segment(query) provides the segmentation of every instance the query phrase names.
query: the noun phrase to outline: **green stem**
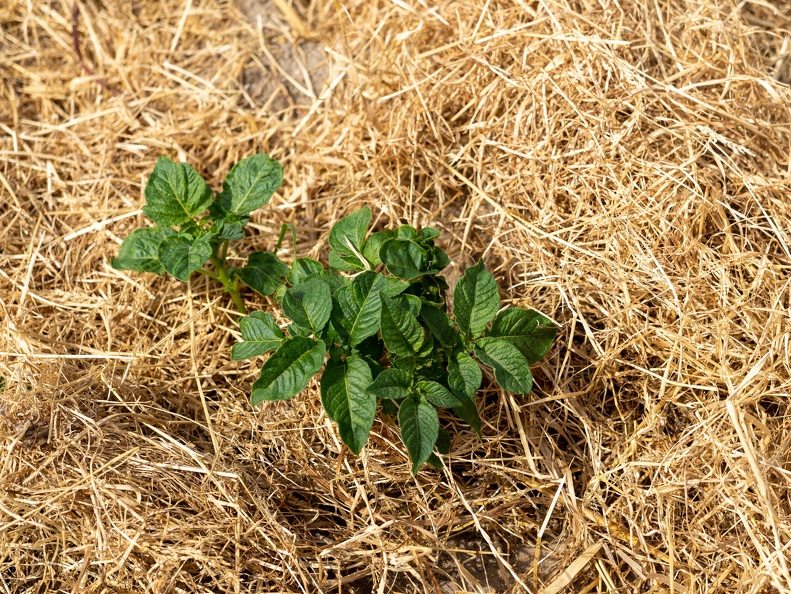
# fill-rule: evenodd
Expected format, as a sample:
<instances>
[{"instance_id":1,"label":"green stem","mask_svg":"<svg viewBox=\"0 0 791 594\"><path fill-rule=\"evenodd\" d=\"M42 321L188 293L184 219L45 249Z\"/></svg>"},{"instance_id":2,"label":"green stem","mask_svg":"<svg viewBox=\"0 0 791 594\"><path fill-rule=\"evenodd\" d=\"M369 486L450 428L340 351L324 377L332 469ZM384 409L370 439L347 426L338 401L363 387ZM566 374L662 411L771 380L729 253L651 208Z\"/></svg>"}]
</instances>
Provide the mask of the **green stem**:
<instances>
[{"instance_id":1,"label":"green stem","mask_svg":"<svg viewBox=\"0 0 791 594\"><path fill-rule=\"evenodd\" d=\"M286 233L289 227L289 223L283 223L280 230L278 240L275 247L274 251L275 255L280 249Z\"/></svg>"},{"instance_id":2,"label":"green stem","mask_svg":"<svg viewBox=\"0 0 791 594\"><path fill-rule=\"evenodd\" d=\"M218 281L221 279L218 275L211 272L205 269L200 269L196 272L198 272L208 277Z\"/></svg>"},{"instance_id":3,"label":"green stem","mask_svg":"<svg viewBox=\"0 0 791 594\"><path fill-rule=\"evenodd\" d=\"M211 256L210 260L217 271L218 280L222 283L225 289L230 295L238 311L244 315L247 315L247 310L238 289L238 279L231 280L228 274L224 261L216 256Z\"/></svg>"}]
</instances>

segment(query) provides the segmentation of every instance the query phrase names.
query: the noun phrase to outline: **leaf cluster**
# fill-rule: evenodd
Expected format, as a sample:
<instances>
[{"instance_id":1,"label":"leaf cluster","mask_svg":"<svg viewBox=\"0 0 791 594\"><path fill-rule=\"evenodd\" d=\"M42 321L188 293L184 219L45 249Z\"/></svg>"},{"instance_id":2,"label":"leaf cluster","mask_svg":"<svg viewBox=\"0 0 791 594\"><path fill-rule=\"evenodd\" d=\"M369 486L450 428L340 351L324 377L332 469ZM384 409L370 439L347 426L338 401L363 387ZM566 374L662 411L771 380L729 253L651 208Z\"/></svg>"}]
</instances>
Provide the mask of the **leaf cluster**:
<instances>
[{"instance_id":1,"label":"leaf cluster","mask_svg":"<svg viewBox=\"0 0 791 594\"><path fill-rule=\"evenodd\" d=\"M243 283L262 295L272 295L283 283L289 268L269 252L258 252L251 254L246 265L240 268L229 267L226 261L229 243L244 238L244 228L250 220L250 214L267 203L282 184L283 172L279 163L265 154L257 154L236 163L224 179L222 191L215 194L198 173L187 163L176 163L165 157L160 157L146 184L144 213L155 225L134 230L124 240L117 255L110 264L118 270L130 270L160 274L166 272L184 282L195 272L200 272L221 282L241 311L245 314L245 307L239 294L239 282ZM203 268L210 262L212 268Z\"/></svg>"},{"instance_id":2,"label":"leaf cluster","mask_svg":"<svg viewBox=\"0 0 791 594\"><path fill-rule=\"evenodd\" d=\"M377 411L397 415L401 436L412 462L413 475L425 462L440 468L440 455L448 455L451 440L438 415L438 409L449 409L480 434L481 424L475 401L483 376L480 363L491 368L498 384L504 389L526 395L533 389L530 365L543 357L553 343L557 328L548 318L533 310L511 307L501 310L497 282L481 261L466 270L454 289L452 312L446 302L447 285L440 273L449 263L448 255L434 243L440 232L432 228L416 229L405 224L393 230L369 233L371 210L366 206L339 221L330 231L329 271L317 260L296 257L290 266L278 261L287 271L268 260L259 268L262 276L286 276L286 284L276 293L290 322L284 334L270 314L256 311L239 322L243 340L232 347L232 359L241 360L274 351L262 366L259 379L252 386L251 403L289 399L304 390L311 378L320 372L321 401L329 417L338 425L340 437L352 452L359 454L367 440Z\"/></svg>"}]
</instances>

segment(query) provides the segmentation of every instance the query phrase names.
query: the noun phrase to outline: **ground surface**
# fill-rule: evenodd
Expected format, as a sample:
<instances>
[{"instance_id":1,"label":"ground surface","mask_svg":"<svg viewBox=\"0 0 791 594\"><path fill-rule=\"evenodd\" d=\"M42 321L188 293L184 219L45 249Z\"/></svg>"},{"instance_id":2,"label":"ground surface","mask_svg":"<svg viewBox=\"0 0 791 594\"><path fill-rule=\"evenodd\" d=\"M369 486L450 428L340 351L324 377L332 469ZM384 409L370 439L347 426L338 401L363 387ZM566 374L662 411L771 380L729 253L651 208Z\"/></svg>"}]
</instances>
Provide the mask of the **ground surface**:
<instances>
[{"instance_id":1,"label":"ground surface","mask_svg":"<svg viewBox=\"0 0 791 594\"><path fill-rule=\"evenodd\" d=\"M789 289L791 209L791 6L788 2L556 0L516 1L133 0L126 2L72 2L0 2L0 591L11 592L788 592L791 521ZM226 297L200 277L185 285L168 278L115 271L108 265L123 236L142 223L142 187L157 157L165 153L193 164L216 187L234 161L258 151L267 151L284 163L286 182L271 204L257 214L239 254L273 247L280 223L294 221L300 229L299 254L327 258L327 229L340 217L366 202L380 226L402 222L437 225L452 260L448 279L482 256L499 280L503 301L539 309L562 324L557 345L534 369L537 387L528 399L488 389L478 399L485 426L482 441L460 423L448 469L411 475L392 422L379 420L361 457L345 454L313 386L290 402L251 408L246 397L259 363L231 363L228 350L238 336L235 313ZM249 293L248 306L273 311L271 302Z\"/></svg>"}]
</instances>

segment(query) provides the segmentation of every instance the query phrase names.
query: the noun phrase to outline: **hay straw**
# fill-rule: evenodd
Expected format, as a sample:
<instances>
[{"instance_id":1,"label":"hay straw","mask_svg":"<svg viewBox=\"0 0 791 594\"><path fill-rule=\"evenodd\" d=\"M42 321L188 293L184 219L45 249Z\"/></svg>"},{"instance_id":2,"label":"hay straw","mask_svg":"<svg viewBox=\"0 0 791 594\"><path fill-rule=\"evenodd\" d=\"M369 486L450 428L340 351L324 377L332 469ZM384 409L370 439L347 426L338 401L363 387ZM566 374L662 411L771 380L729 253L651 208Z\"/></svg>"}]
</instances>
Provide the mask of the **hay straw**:
<instances>
[{"instance_id":1,"label":"hay straw","mask_svg":"<svg viewBox=\"0 0 791 594\"><path fill-rule=\"evenodd\" d=\"M791 6L788 2L559 0L428 3L416 0L287 1L77 2L81 64L73 44L72 3L8 1L0 7L0 370L5 383L0 403L0 592L555 592L783 592L791 590L788 415L791 134ZM479 400L485 430L481 441L459 422L446 472L424 471L414 480L392 419L379 420L361 457L348 455L321 409L315 384L293 401L252 409L245 400L256 366L229 361L237 319L228 301L202 277L185 286L170 279L113 270L108 264L123 236L141 223L144 179L161 153L189 161L216 187L233 162L256 151L268 151L285 165L286 183L270 206L258 213L236 259L255 249L272 249L280 223L293 220L301 233L297 252L325 258L327 229L343 215L367 202L379 226L402 222L436 225L453 260L448 279L482 256L501 282L503 302L536 307L562 324L556 347L534 369L537 388L525 399L488 388ZM246 294L249 306L269 310L272 303Z\"/></svg>"}]
</instances>

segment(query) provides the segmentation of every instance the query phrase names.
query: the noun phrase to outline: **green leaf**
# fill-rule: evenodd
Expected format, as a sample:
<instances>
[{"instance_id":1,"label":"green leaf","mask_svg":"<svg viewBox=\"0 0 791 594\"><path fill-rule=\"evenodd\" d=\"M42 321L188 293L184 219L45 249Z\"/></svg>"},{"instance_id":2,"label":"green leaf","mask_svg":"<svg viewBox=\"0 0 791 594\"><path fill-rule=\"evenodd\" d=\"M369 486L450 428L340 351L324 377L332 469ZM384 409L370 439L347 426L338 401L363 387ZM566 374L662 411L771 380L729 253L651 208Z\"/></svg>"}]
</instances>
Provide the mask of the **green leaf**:
<instances>
[{"instance_id":1,"label":"green leaf","mask_svg":"<svg viewBox=\"0 0 791 594\"><path fill-rule=\"evenodd\" d=\"M399 295L409 288L410 284L391 276L382 276L384 279L384 285L382 289L382 292L391 297L395 297Z\"/></svg>"},{"instance_id":2,"label":"green leaf","mask_svg":"<svg viewBox=\"0 0 791 594\"><path fill-rule=\"evenodd\" d=\"M338 343L342 341L342 337L333 324L331 320L330 322L326 324L319 336L323 341L329 345L334 346Z\"/></svg>"},{"instance_id":3,"label":"green leaf","mask_svg":"<svg viewBox=\"0 0 791 594\"><path fill-rule=\"evenodd\" d=\"M163 267L159 260L159 247L164 240L177 234L170 227L146 227L132 231L124 240L119 250L117 257L111 260L111 266L118 270L130 270L160 274L164 271Z\"/></svg>"},{"instance_id":4,"label":"green leaf","mask_svg":"<svg viewBox=\"0 0 791 594\"><path fill-rule=\"evenodd\" d=\"M225 208L218 201L214 201L209 207L209 218L212 222L210 231L216 234L218 240L238 240L244 238L244 227L249 221L249 216L237 215L230 212Z\"/></svg>"},{"instance_id":5,"label":"green leaf","mask_svg":"<svg viewBox=\"0 0 791 594\"><path fill-rule=\"evenodd\" d=\"M509 391L525 395L529 394L532 388L532 376L528 362L524 356L514 344L506 340L498 338L482 338L477 341L475 347L475 354L482 362L494 370L497 381L502 388Z\"/></svg>"},{"instance_id":6,"label":"green leaf","mask_svg":"<svg viewBox=\"0 0 791 594\"><path fill-rule=\"evenodd\" d=\"M283 179L283 170L279 163L265 154L256 154L241 160L233 166L223 182L223 190L217 199L229 211L238 215L246 215L268 203L273 195L281 186Z\"/></svg>"},{"instance_id":7,"label":"green leaf","mask_svg":"<svg viewBox=\"0 0 791 594\"><path fill-rule=\"evenodd\" d=\"M332 309L332 298L329 286L323 281L317 278L313 278L288 289L284 296L282 304L283 310L296 324L310 330L317 336L329 320Z\"/></svg>"},{"instance_id":8,"label":"green leaf","mask_svg":"<svg viewBox=\"0 0 791 594\"><path fill-rule=\"evenodd\" d=\"M382 302L381 317L381 334L387 348L393 355L407 357L417 354L424 342L424 332L415 316L403 309L386 295L380 293L380 298Z\"/></svg>"},{"instance_id":9,"label":"green leaf","mask_svg":"<svg viewBox=\"0 0 791 594\"><path fill-rule=\"evenodd\" d=\"M192 167L185 163L176 163L165 157L160 156L148 180L145 190L146 205L143 210L147 217L159 225L166 226L180 225L189 221L206 210L211 203L212 192L203 179Z\"/></svg>"},{"instance_id":10,"label":"green leaf","mask_svg":"<svg viewBox=\"0 0 791 594\"><path fill-rule=\"evenodd\" d=\"M486 336L506 340L516 346L524 356L529 364L539 361L551 347L557 332L557 326L550 320L535 310L528 310L516 307L509 307L498 314Z\"/></svg>"},{"instance_id":11,"label":"green leaf","mask_svg":"<svg viewBox=\"0 0 791 594\"><path fill-rule=\"evenodd\" d=\"M466 353L460 352L452 356L448 363L448 383L453 393L466 395L468 398L473 399L481 385L482 381L482 372L477 362Z\"/></svg>"},{"instance_id":12,"label":"green leaf","mask_svg":"<svg viewBox=\"0 0 791 594\"><path fill-rule=\"evenodd\" d=\"M307 278L300 279L302 283L307 280L318 279L326 283L329 287L332 294L334 294L342 288L351 284L351 281L347 278L329 270L325 270L314 274Z\"/></svg>"},{"instance_id":13,"label":"green leaf","mask_svg":"<svg viewBox=\"0 0 791 594\"><path fill-rule=\"evenodd\" d=\"M364 270L369 267L362 254L362 248L371 218L371 209L365 206L337 222L330 231L329 240L331 249L329 258L331 267L337 270Z\"/></svg>"},{"instance_id":14,"label":"green leaf","mask_svg":"<svg viewBox=\"0 0 791 594\"><path fill-rule=\"evenodd\" d=\"M439 383L434 381L421 381L416 384L416 390L430 402L436 406L442 408L454 408L462 405L462 402L457 399L450 391Z\"/></svg>"},{"instance_id":15,"label":"green leaf","mask_svg":"<svg viewBox=\"0 0 791 594\"><path fill-rule=\"evenodd\" d=\"M243 239L245 235L242 223L232 223L225 221L222 225L218 233L217 238L223 241L227 240L232 241Z\"/></svg>"},{"instance_id":16,"label":"green leaf","mask_svg":"<svg viewBox=\"0 0 791 594\"><path fill-rule=\"evenodd\" d=\"M403 401L399 409L398 418L402 439L408 450L412 463L412 474L416 475L421 466L426 462L431 455L438 436L439 428L439 422L436 410L423 396L413 394Z\"/></svg>"},{"instance_id":17,"label":"green leaf","mask_svg":"<svg viewBox=\"0 0 791 594\"><path fill-rule=\"evenodd\" d=\"M442 270L447 267L450 263L450 259L446 253L441 248L434 246L431 251L432 257L431 268L438 272Z\"/></svg>"},{"instance_id":18,"label":"green leaf","mask_svg":"<svg viewBox=\"0 0 791 594\"><path fill-rule=\"evenodd\" d=\"M394 368L400 369L406 371L412 375L414 374L417 368L417 361L415 357L412 356L408 357L396 357L392 359L392 364Z\"/></svg>"},{"instance_id":19,"label":"green leaf","mask_svg":"<svg viewBox=\"0 0 791 594\"><path fill-rule=\"evenodd\" d=\"M417 233L417 237L425 241L429 241L434 239L440 236L440 232L437 229L429 227L421 228Z\"/></svg>"},{"instance_id":20,"label":"green leaf","mask_svg":"<svg viewBox=\"0 0 791 594\"><path fill-rule=\"evenodd\" d=\"M284 277L289 271L288 266L280 260L271 252L255 252L249 256L247 264L238 271L238 275L245 284L255 291L264 296L272 295L284 282Z\"/></svg>"},{"instance_id":21,"label":"green leaf","mask_svg":"<svg viewBox=\"0 0 791 594\"><path fill-rule=\"evenodd\" d=\"M189 279L190 274L201 268L212 254L212 235L204 235L196 239L187 234L181 233L167 238L159 246L158 258L166 271L179 280L185 281Z\"/></svg>"},{"instance_id":22,"label":"green leaf","mask_svg":"<svg viewBox=\"0 0 791 594\"><path fill-rule=\"evenodd\" d=\"M251 358L272 350L278 349L284 340L284 334L277 325L273 316L267 313L256 311L240 320L240 329L243 341L233 345L231 352L231 359L236 361Z\"/></svg>"},{"instance_id":23,"label":"green leaf","mask_svg":"<svg viewBox=\"0 0 791 594\"><path fill-rule=\"evenodd\" d=\"M378 294L386 287L385 277L378 273L367 271L356 276L350 286L339 290L336 294L336 301L341 311L340 322L349 337L349 345L353 347L365 339L376 334L379 330L381 314L381 301Z\"/></svg>"},{"instance_id":24,"label":"green leaf","mask_svg":"<svg viewBox=\"0 0 791 594\"><path fill-rule=\"evenodd\" d=\"M313 333L312 329L303 327L295 323L292 323L287 326L288 330L290 336L309 337Z\"/></svg>"},{"instance_id":25,"label":"green leaf","mask_svg":"<svg viewBox=\"0 0 791 594\"><path fill-rule=\"evenodd\" d=\"M391 239L384 242L380 249L380 257L390 273L404 280L412 280L421 276L429 269L429 253L416 242L408 239Z\"/></svg>"},{"instance_id":26,"label":"green leaf","mask_svg":"<svg viewBox=\"0 0 791 594\"><path fill-rule=\"evenodd\" d=\"M443 311L436 307L426 305L421 308L420 316L429 330L444 347L452 347L456 342L458 336L455 327L453 320Z\"/></svg>"},{"instance_id":27,"label":"green leaf","mask_svg":"<svg viewBox=\"0 0 791 594\"><path fill-rule=\"evenodd\" d=\"M374 335L366 339L357 345L353 350L359 353L360 355L373 361L379 361L382 357L384 348L384 344L378 336Z\"/></svg>"},{"instance_id":28,"label":"green leaf","mask_svg":"<svg viewBox=\"0 0 791 594\"><path fill-rule=\"evenodd\" d=\"M448 455L450 450L451 442L451 437L447 430L446 430L440 425L437 440L435 446L436 451L443 455ZM433 453L430 456L426 462L433 467L440 470L444 467L444 465L440 457Z\"/></svg>"},{"instance_id":29,"label":"green leaf","mask_svg":"<svg viewBox=\"0 0 791 594\"><path fill-rule=\"evenodd\" d=\"M268 358L261 370L260 378L252 385L251 401L254 406L264 401L288 400L303 390L307 385L309 381L321 368L324 362L326 347L322 341L303 337L295 337L285 340L278 350Z\"/></svg>"},{"instance_id":30,"label":"green leaf","mask_svg":"<svg viewBox=\"0 0 791 594\"><path fill-rule=\"evenodd\" d=\"M461 406L453 408L454 413L469 424L474 429L480 438L481 432L481 422L474 399L470 398L463 394L457 392L455 395L461 403Z\"/></svg>"},{"instance_id":31,"label":"green leaf","mask_svg":"<svg viewBox=\"0 0 791 594\"><path fill-rule=\"evenodd\" d=\"M485 268L481 260L476 265L467 269L461 279L457 282L454 292L454 315L461 331L469 338L476 338L480 336L485 327L495 316L499 308L500 302L498 288L494 277Z\"/></svg>"},{"instance_id":32,"label":"green leaf","mask_svg":"<svg viewBox=\"0 0 791 594\"><path fill-rule=\"evenodd\" d=\"M412 376L407 370L393 368L383 370L368 387L368 391L380 398L386 399L397 400L403 399L411 394Z\"/></svg>"},{"instance_id":33,"label":"green leaf","mask_svg":"<svg viewBox=\"0 0 791 594\"><path fill-rule=\"evenodd\" d=\"M383 263L382 262L379 253L381 247L384 242L393 237L393 232L389 230L385 231L372 233L365 242L363 246L362 254L371 265L373 268Z\"/></svg>"},{"instance_id":34,"label":"green leaf","mask_svg":"<svg viewBox=\"0 0 791 594\"><path fill-rule=\"evenodd\" d=\"M393 302L412 315L417 317L421 311L422 305L420 298L415 295L409 294L401 294L393 298Z\"/></svg>"},{"instance_id":35,"label":"green leaf","mask_svg":"<svg viewBox=\"0 0 791 594\"><path fill-rule=\"evenodd\" d=\"M418 235L414 227L407 225L400 225L395 232L395 236L399 239L405 239L414 240L418 239Z\"/></svg>"},{"instance_id":36,"label":"green leaf","mask_svg":"<svg viewBox=\"0 0 791 594\"><path fill-rule=\"evenodd\" d=\"M429 334L426 338L422 347L418 351L415 355L418 359L425 358L429 358L434 359L436 354L436 344L433 336Z\"/></svg>"},{"instance_id":37,"label":"green leaf","mask_svg":"<svg viewBox=\"0 0 791 594\"><path fill-rule=\"evenodd\" d=\"M298 284L312 275L320 273L324 270L321 263L311 258L298 258L292 266L288 273L287 278L288 283L292 286Z\"/></svg>"},{"instance_id":38,"label":"green leaf","mask_svg":"<svg viewBox=\"0 0 791 594\"><path fill-rule=\"evenodd\" d=\"M427 460L426 459L426 464L438 470L443 470L444 464L441 459L441 458L437 456L433 451Z\"/></svg>"},{"instance_id":39,"label":"green leaf","mask_svg":"<svg viewBox=\"0 0 791 594\"><path fill-rule=\"evenodd\" d=\"M329 417L338 424L341 439L355 455L359 454L368 438L373 422L376 410L376 396L368 392L367 388L371 383L371 371L367 363L357 355L350 355L345 361L329 362L321 378L321 396L323 405Z\"/></svg>"},{"instance_id":40,"label":"green leaf","mask_svg":"<svg viewBox=\"0 0 791 594\"><path fill-rule=\"evenodd\" d=\"M435 446L438 452L443 455L448 455L450 451L451 441L451 437L448 431L440 426L437 439Z\"/></svg>"}]
</instances>

